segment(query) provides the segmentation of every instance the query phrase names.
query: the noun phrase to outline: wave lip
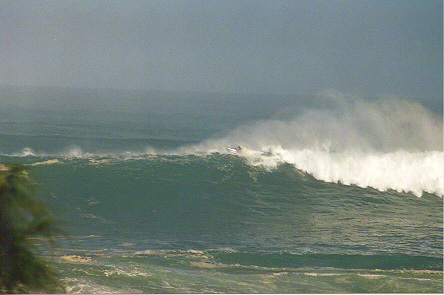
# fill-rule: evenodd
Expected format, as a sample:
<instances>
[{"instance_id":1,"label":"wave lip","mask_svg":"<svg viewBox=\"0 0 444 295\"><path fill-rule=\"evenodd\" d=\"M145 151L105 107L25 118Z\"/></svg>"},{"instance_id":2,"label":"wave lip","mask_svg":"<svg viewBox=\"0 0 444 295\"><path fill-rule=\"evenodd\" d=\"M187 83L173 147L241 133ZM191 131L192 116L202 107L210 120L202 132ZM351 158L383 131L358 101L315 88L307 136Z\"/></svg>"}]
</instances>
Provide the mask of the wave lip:
<instances>
[{"instance_id":1,"label":"wave lip","mask_svg":"<svg viewBox=\"0 0 444 295\"><path fill-rule=\"evenodd\" d=\"M371 187L381 191L386 191L390 189L400 192L410 192L420 198L424 192L442 197L444 192L444 181L443 152L436 151L422 152L413 152L401 151L386 153L367 153L354 151L338 152L332 152L319 149L296 149L288 150L278 146L270 148L266 156L251 158L251 164L272 168L284 162L291 164L297 169L310 174L317 179L328 182L359 186L364 188Z\"/></svg>"}]
</instances>

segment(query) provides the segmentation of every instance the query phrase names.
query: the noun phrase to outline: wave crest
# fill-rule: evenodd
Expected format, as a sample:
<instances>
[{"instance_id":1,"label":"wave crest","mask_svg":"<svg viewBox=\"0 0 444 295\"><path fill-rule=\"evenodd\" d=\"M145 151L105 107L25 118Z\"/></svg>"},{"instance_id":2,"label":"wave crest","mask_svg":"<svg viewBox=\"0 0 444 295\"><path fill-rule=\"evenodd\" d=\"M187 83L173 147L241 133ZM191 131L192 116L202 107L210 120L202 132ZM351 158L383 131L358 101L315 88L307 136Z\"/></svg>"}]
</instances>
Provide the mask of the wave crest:
<instances>
[{"instance_id":1,"label":"wave crest","mask_svg":"<svg viewBox=\"0 0 444 295\"><path fill-rule=\"evenodd\" d=\"M381 191L385 191L391 189L400 192L410 192L419 197L425 192L443 197L444 188L444 159L443 152L434 151L426 152L415 152L399 151L388 153L340 152L331 152L320 149L302 149L287 150L280 147L271 147L259 157L257 153L246 157L252 165L260 165L271 169L283 163L290 163L297 169L310 174L317 179L328 182L339 183L347 185L356 185L360 187L371 187Z\"/></svg>"}]
</instances>

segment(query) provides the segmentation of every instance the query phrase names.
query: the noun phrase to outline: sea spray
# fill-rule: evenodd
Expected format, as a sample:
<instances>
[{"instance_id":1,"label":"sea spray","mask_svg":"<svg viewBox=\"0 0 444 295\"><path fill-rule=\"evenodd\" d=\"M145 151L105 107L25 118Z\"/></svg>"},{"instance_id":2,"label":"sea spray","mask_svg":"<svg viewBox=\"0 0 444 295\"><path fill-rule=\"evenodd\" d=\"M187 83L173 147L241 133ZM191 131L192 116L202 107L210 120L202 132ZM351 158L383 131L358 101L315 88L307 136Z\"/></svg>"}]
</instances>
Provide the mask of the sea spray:
<instances>
[{"instance_id":1,"label":"sea spray","mask_svg":"<svg viewBox=\"0 0 444 295\"><path fill-rule=\"evenodd\" d=\"M393 97L379 100L367 100L347 96L343 96L326 102L315 108L300 110L292 118L261 120L240 126L221 138L213 138L198 145L199 150L216 149L235 143L253 149L260 150L268 146L281 146L286 149L323 147L333 151L342 151L348 149L370 151L393 152L401 149L411 151L443 151L443 123L442 118L426 109L418 103Z\"/></svg>"}]
</instances>

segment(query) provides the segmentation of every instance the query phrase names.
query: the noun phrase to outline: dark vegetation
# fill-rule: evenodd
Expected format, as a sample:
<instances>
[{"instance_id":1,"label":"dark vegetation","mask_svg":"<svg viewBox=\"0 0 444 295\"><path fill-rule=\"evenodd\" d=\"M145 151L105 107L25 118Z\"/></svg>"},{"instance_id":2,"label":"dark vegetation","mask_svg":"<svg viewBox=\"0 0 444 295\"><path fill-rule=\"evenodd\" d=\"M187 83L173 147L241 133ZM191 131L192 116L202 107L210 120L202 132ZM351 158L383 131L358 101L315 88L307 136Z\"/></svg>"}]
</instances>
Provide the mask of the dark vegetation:
<instances>
[{"instance_id":1,"label":"dark vegetation","mask_svg":"<svg viewBox=\"0 0 444 295\"><path fill-rule=\"evenodd\" d=\"M53 247L55 242L54 235L57 231L57 223L54 215L50 213L44 204L36 198L36 185L30 176L30 171L25 166L15 165L0 165L0 244L1 248L0 257L0 293L60 293L64 291L56 273L48 266L42 253L46 249Z\"/></svg>"}]
</instances>

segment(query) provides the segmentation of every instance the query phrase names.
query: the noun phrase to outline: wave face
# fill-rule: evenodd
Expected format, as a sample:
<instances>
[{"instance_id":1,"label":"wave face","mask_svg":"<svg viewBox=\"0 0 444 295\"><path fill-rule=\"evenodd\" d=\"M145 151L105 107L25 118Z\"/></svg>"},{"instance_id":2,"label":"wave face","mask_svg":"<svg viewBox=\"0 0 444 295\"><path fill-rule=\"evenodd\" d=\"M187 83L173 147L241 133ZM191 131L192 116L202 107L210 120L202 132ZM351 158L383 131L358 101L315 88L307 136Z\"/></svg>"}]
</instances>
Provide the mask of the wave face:
<instances>
[{"instance_id":1,"label":"wave face","mask_svg":"<svg viewBox=\"0 0 444 295\"><path fill-rule=\"evenodd\" d=\"M393 191L381 192L376 189L323 182L284 163L271 170L250 164L244 157L218 153L207 155L151 155L125 158L119 157L98 157L79 159L26 157L22 158L32 165L42 183L49 186L53 195L51 202L56 203L60 214L75 220L80 235L90 234L104 236L112 240L116 226L124 233L130 233L127 242L140 243L138 236L142 237L147 247L164 249L165 245L157 242L174 239L167 249L207 249L228 247L250 251L268 250L272 251L285 250L297 253L314 252L328 252L352 254L404 253L410 255L441 255L442 247L442 199L430 194L425 198L417 198L410 194Z\"/></svg>"},{"instance_id":2,"label":"wave face","mask_svg":"<svg viewBox=\"0 0 444 295\"><path fill-rule=\"evenodd\" d=\"M247 158L236 155L215 153L206 155L145 155L120 157L100 156L78 158L26 156L15 159L31 165L46 193L42 196L65 222L65 229L70 235L54 266L62 272L70 293L89 293L216 292L289 292L315 290L321 293L333 290L345 292L428 292L442 290L442 221L443 215L442 198L426 193L420 198L411 194L389 190L383 192L369 188L325 182L294 168L292 164L282 163L271 169L262 165L252 165ZM422 280L428 284L418 284Z\"/></svg>"},{"instance_id":3,"label":"wave face","mask_svg":"<svg viewBox=\"0 0 444 295\"><path fill-rule=\"evenodd\" d=\"M60 237L62 246L51 263L61 272L69 293L260 293L402 292L409 293L442 292L443 188L442 114L428 110L417 103L394 98L366 100L331 92L314 101L287 98L285 106L271 106L273 100L260 100L265 107L243 112L233 106L237 100L230 100L219 109L201 113L205 106L193 113L189 102L181 102L190 108L185 112L121 111L73 110L30 110L15 108L0 111L0 161L27 164L35 173L42 197L64 222L64 230L70 238ZM242 153L232 154L226 149L238 145L243 147Z\"/></svg>"}]
</instances>

